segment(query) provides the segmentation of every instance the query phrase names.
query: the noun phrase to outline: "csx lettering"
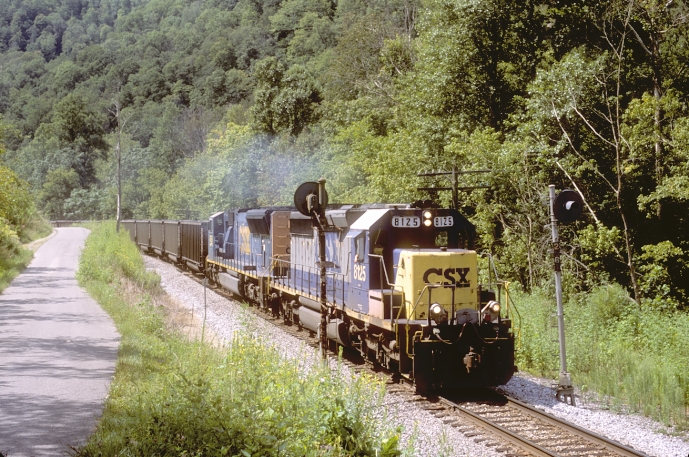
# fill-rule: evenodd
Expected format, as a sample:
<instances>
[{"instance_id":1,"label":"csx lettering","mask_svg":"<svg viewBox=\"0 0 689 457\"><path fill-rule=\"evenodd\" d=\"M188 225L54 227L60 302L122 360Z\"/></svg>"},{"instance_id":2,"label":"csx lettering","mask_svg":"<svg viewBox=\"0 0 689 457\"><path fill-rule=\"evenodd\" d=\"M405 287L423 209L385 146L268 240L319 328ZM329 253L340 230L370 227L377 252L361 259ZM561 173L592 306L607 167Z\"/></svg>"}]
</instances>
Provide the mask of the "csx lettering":
<instances>
[{"instance_id":1,"label":"csx lettering","mask_svg":"<svg viewBox=\"0 0 689 457\"><path fill-rule=\"evenodd\" d=\"M447 280L441 284L445 285L454 285L457 287L470 287L470 282L467 278L468 273L471 269L467 268L449 268L445 269L435 268L431 268L426 270L423 276L423 281L427 284L439 283L442 281L432 281L429 277L433 275L439 276Z\"/></svg>"},{"instance_id":2,"label":"csx lettering","mask_svg":"<svg viewBox=\"0 0 689 457\"><path fill-rule=\"evenodd\" d=\"M366 269L365 265L355 263L354 266L354 278L355 280L364 281L366 280Z\"/></svg>"}]
</instances>

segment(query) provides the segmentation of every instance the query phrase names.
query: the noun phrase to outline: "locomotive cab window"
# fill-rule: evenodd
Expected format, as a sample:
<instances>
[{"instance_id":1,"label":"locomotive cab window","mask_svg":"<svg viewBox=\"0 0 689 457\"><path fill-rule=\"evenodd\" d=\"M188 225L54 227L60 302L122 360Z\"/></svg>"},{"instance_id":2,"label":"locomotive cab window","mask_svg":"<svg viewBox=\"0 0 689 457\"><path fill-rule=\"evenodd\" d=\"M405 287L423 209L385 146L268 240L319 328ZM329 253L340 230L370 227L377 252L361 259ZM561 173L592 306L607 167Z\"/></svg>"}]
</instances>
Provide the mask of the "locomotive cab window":
<instances>
[{"instance_id":1,"label":"locomotive cab window","mask_svg":"<svg viewBox=\"0 0 689 457\"><path fill-rule=\"evenodd\" d=\"M365 258L365 242L366 232L363 232L355 238L355 262L363 262Z\"/></svg>"},{"instance_id":2,"label":"locomotive cab window","mask_svg":"<svg viewBox=\"0 0 689 457\"><path fill-rule=\"evenodd\" d=\"M384 255L384 249L387 244L387 231L381 229L381 230L376 231L372 237L373 247L374 254L379 255Z\"/></svg>"},{"instance_id":3,"label":"locomotive cab window","mask_svg":"<svg viewBox=\"0 0 689 457\"><path fill-rule=\"evenodd\" d=\"M448 232L446 231L438 231L435 240L435 246L438 247L448 247L449 241L448 236Z\"/></svg>"}]
</instances>

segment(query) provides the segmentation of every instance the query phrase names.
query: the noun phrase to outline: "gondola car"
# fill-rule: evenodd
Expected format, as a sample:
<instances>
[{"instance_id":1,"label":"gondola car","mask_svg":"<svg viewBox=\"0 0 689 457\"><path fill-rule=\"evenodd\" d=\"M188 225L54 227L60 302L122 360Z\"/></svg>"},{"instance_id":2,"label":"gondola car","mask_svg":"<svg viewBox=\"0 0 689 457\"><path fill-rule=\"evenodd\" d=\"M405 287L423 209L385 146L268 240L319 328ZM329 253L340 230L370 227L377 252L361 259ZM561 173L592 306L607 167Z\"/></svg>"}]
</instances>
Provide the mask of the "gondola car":
<instances>
[{"instance_id":1,"label":"gondola car","mask_svg":"<svg viewBox=\"0 0 689 457\"><path fill-rule=\"evenodd\" d=\"M477 254L473 247L476 228L455 209L421 208L410 205L377 204L373 205L332 205L327 208L325 234L328 314L327 335L333 346L343 346L357 351L365 358L413 381L419 390L493 386L506 383L514 372L514 336L508 298L499 285L492 290L478 283ZM318 236L311 219L291 207L266 207L223 211L212 215L207 224L207 249L204 274L219 285L295 325L318 333L321 316ZM138 228L137 222L132 221L125 226Z\"/></svg>"}]
</instances>

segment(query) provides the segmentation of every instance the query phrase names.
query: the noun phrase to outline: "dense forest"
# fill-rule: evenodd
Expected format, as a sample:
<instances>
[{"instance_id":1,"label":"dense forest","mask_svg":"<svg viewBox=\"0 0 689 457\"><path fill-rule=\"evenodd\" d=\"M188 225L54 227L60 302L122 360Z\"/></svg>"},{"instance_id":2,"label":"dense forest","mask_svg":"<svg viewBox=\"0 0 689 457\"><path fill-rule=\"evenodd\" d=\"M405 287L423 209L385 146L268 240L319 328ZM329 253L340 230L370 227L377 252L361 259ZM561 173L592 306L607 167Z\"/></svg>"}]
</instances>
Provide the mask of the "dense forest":
<instances>
[{"instance_id":1,"label":"dense forest","mask_svg":"<svg viewBox=\"0 0 689 457\"><path fill-rule=\"evenodd\" d=\"M35 197L37 206L50 218L113 218L116 212L118 159L122 168L122 213L127 218L204 218L221 208L290 203L297 184L325 176L332 202L408 202L422 198L450 204L449 192L420 192L417 187L448 186L443 177L418 177L431 170L490 170L490 173L461 174L461 187L486 187L461 192L460 205L482 234L477 247L499 258L499 273L531 291L550 282L547 185L576 189L584 196L585 216L561 231L569 287L580 291L608 281L622 283L636 302L660 310L684 309L689 288L689 106L689 9L683 1L635 0L367 0L0 0L0 124L4 151L0 170Z\"/></svg>"}]
</instances>

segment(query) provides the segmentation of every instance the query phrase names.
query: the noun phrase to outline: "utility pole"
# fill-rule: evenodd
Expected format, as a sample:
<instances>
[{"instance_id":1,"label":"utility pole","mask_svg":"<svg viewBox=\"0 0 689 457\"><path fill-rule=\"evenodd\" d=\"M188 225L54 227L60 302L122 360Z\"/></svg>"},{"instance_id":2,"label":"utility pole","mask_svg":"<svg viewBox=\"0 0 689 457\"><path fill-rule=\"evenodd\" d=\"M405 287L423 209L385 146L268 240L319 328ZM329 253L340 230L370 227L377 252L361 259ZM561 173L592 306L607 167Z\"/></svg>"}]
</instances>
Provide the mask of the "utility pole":
<instances>
[{"instance_id":1,"label":"utility pole","mask_svg":"<svg viewBox=\"0 0 689 457\"><path fill-rule=\"evenodd\" d=\"M441 171L416 174L417 176L422 177L449 176L451 181L451 187L420 187L416 190L433 192L442 191L452 191L452 209L459 210L458 193L460 191L465 191L465 192L477 189L489 188L491 186L483 185L458 187L458 175L469 174L490 173L490 170L457 170L457 168L454 164L451 171Z\"/></svg>"}]
</instances>

